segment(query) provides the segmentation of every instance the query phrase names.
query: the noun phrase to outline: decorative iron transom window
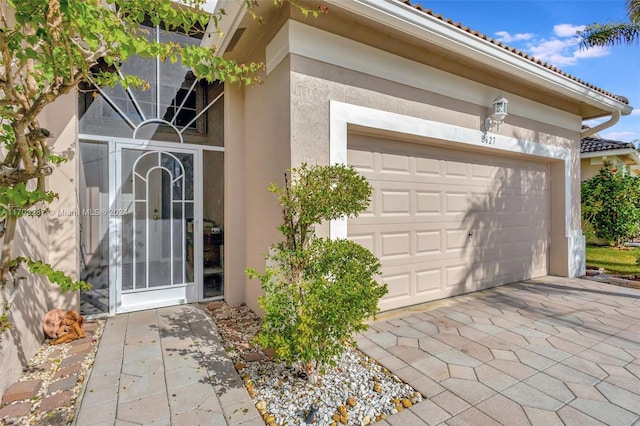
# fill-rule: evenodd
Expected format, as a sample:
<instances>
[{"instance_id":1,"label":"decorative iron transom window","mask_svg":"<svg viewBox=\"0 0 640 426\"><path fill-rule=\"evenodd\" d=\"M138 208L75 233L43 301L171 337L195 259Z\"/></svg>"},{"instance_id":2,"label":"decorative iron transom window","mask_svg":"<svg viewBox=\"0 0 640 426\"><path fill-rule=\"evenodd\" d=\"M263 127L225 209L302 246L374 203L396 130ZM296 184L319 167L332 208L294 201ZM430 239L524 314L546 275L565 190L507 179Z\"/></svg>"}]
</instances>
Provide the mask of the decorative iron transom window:
<instances>
[{"instance_id":1,"label":"decorative iron transom window","mask_svg":"<svg viewBox=\"0 0 640 426\"><path fill-rule=\"evenodd\" d=\"M126 74L135 75L149 83L149 87L145 90L120 85L102 88L88 82L80 86L80 131L84 134L92 134L130 138L164 140L175 140L177 135L179 142L183 142L185 134L198 135L206 135L208 130L207 110L223 97L223 85L218 83L210 85L203 81L197 80L190 69L178 62L162 61L158 58L148 59L133 57L113 70L122 77ZM153 37L160 42L171 42L183 44L200 44L200 38L167 31L159 26L148 28L149 37Z\"/></svg>"}]
</instances>

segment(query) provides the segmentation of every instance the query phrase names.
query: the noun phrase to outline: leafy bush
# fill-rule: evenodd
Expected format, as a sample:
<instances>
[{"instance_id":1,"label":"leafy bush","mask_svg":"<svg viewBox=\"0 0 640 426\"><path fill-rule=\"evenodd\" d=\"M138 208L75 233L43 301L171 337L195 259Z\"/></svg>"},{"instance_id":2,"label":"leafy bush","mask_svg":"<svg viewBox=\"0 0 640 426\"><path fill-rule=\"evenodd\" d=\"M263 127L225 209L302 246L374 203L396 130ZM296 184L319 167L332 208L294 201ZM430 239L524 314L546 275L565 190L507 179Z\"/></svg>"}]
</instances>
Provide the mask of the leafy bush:
<instances>
[{"instance_id":1,"label":"leafy bush","mask_svg":"<svg viewBox=\"0 0 640 426\"><path fill-rule=\"evenodd\" d=\"M314 227L323 221L356 216L368 206L371 188L367 181L352 168L340 165L330 166L305 166L290 171L291 183L286 179L285 187L271 186L270 191L276 194L283 211L283 223L279 228L286 239L274 246L268 258L269 265L263 275L249 268L248 275L260 279L266 295L259 297L259 304L265 311L262 331L257 338L257 343L264 347L274 347L277 358L287 362L301 365L311 382L315 383L321 369L343 351L345 342L350 341L354 332L366 329L365 319L376 314L378 301L387 291L386 285L377 283L374 278L380 271L380 262L369 250L349 240L320 238L315 235Z\"/></svg>"},{"instance_id":2,"label":"leafy bush","mask_svg":"<svg viewBox=\"0 0 640 426\"><path fill-rule=\"evenodd\" d=\"M583 226L584 232L589 236L593 236L606 240L612 245L620 245L638 234L640 230L640 178L624 174L620 171L603 167L596 176L582 183L581 193Z\"/></svg>"}]
</instances>

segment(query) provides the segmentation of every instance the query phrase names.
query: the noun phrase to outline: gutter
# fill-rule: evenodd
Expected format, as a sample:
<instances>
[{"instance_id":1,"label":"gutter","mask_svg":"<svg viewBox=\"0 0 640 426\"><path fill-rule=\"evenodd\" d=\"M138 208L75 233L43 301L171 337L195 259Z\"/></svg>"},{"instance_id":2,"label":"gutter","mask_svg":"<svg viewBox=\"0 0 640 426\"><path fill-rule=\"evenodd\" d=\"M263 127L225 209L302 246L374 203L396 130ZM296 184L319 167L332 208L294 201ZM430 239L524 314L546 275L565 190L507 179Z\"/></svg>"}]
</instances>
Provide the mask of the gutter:
<instances>
[{"instance_id":1,"label":"gutter","mask_svg":"<svg viewBox=\"0 0 640 426\"><path fill-rule=\"evenodd\" d=\"M629 148L622 149L617 149L598 151L581 153L580 157L584 159L593 158L597 158L613 156L628 156L632 157L635 162L640 166L640 154L637 150Z\"/></svg>"},{"instance_id":2,"label":"gutter","mask_svg":"<svg viewBox=\"0 0 640 426\"><path fill-rule=\"evenodd\" d=\"M477 36L418 10L397 0L323 0L327 3L378 23L437 45L503 72L518 76L522 79L538 86L561 94L570 98L587 104L607 112L618 111L625 115L629 115L634 108L624 103L521 56L517 55L506 49L482 39Z\"/></svg>"},{"instance_id":3,"label":"gutter","mask_svg":"<svg viewBox=\"0 0 640 426\"><path fill-rule=\"evenodd\" d=\"M614 110L612 114L608 121L606 121L593 128L586 129L580 133L580 139L590 136L600 131L611 127L619 121L621 114L620 110Z\"/></svg>"}]
</instances>

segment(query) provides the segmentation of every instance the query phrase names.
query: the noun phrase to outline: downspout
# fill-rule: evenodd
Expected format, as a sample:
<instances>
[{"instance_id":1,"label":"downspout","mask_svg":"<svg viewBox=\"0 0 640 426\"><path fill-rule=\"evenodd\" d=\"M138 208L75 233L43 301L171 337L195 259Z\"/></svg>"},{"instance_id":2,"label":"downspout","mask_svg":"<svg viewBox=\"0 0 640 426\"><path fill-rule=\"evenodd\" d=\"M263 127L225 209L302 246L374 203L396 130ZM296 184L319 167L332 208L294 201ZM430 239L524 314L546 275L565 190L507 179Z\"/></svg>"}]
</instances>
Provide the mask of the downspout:
<instances>
[{"instance_id":1,"label":"downspout","mask_svg":"<svg viewBox=\"0 0 640 426\"><path fill-rule=\"evenodd\" d=\"M621 114L620 110L614 110L609 120L603 123L602 123L595 127L586 129L580 133L580 139L582 139L592 135L600 131L611 127L619 121Z\"/></svg>"}]
</instances>

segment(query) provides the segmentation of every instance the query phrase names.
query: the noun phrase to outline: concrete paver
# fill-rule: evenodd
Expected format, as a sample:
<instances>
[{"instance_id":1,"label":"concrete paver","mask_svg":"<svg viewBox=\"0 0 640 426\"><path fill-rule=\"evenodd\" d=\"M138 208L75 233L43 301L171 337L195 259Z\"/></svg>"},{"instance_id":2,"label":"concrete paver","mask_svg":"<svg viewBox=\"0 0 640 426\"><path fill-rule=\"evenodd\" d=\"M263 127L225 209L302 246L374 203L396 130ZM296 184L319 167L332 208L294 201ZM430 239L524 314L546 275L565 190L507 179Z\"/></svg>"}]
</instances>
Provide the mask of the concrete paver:
<instances>
[{"instance_id":1,"label":"concrete paver","mask_svg":"<svg viewBox=\"0 0 640 426\"><path fill-rule=\"evenodd\" d=\"M551 277L539 279L449 299L445 306L436 302L412 308L406 319L402 317L402 310L396 313L398 318L383 320L395 314L382 314L382 319L372 325L377 338L366 341L366 352L392 353L412 366L390 371L403 377L428 399L407 409L427 424L487 424L518 425L607 424L611 425L640 424L640 290L621 288L586 280ZM407 347L405 323L425 334L418 338L418 346ZM388 423L398 424L399 417L391 416Z\"/></svg>"},{"instance_id":2,"label":"concrete paver","mask_svg":"<svg viewBox=\"0 0 640 426\"><path fill-rule=\"evenodd\" d=\"M490 398L477 404L476 407L482 412L504 425L529 425L529 422L523 408L519 404L500 394L496 394Z\"/></svg>"},{"instance_id":3,"label":"concrete paver","mask_svg":"<svg viewBox=\"0 0 640 426\"><path fill-rule=\"evenodd\" d=\"M594 401L588 400L576 399L569 404L573 407L588 415L609 425L632 425L638 418L638 416L612 403L600 401Z\"/></svg>"},{"instance_id":4,"label":"concrete paver","mask_svg":"<svg viewBox=\"0 0 640 426\"><path fill-rule=\"evenodd\" d=\"M449 413L448 413L433 402L427 399L412 407L412 412L418 416L422 420L424 424L431 425L436 425L441 423L451 417Z\"/></svg>"},{"instance_id":5,"label":"concrete paver","mask_svg":"<svg viewBox=\"0 0 640 426\"><path fill-rule=\"evenodd\" d=\"M470 404L475 405L495 394L495 391L481 383L480 382L462 379L451 378L441 382L441 385L450 391Z\"/></svg>"},{"instance_id":6,"label":"concrete paver","mask_svg":"<svg viewBox=\"0 0 640 426\"><path fill-rule=\"evenodd\" d=\"M231 362L226 355L212 320L207 313L196 306L184 305L138 312L116 316L107 320L95 361L76 418L76 426L105 424L224 425L258 424L262 421Z\"/></svg>"},{"instance_id":7,"label":"concrete paver","mask_svg":"<svg viewBox=\"0 0 640 426\"><path fill-rule=\"evenodd\" d=\"M474 407L472 407L446 421L446 424L452 426L471 426L475 425L492 426L498 426L501 424L481 411Z\"/></svg>"}]
</instances>

